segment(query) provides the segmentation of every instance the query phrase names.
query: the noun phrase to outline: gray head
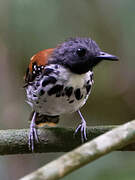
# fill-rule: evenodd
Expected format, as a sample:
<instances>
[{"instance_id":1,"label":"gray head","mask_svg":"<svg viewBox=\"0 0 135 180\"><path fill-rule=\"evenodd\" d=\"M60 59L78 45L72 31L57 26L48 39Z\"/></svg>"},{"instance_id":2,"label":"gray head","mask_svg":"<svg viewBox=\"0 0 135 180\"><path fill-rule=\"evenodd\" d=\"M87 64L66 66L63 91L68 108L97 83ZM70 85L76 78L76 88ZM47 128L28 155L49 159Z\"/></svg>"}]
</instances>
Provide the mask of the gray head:
<instances>
[{"instance_id":1,"label":"gray head","mask_svg":"<svg viewBox=\"0 0 135 180\"><path fill-rule=\"evenodd\" d=\"M88 71L93 69L97 64L103 60L113 60L115 61L119 59L115 56L101 51L97 44L92 39L88 38L73 38L61 44L56 48L55 49L51 57L49 62L56 64L54 63L60 64L66 67L71 70L71 72L79 74L82 74L88 72Z\"/></svg>"}]
</instances>

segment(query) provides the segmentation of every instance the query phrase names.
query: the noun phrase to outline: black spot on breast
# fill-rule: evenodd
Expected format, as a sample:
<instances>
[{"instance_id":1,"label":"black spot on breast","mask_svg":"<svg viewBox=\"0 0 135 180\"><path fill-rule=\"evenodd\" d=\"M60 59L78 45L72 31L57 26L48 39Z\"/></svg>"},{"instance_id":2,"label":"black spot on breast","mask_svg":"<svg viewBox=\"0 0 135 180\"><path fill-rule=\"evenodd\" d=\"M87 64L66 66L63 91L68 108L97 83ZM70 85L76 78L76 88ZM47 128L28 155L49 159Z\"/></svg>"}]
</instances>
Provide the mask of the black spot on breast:
<instances>
[{"instance_id":1,"label":"black spot on breast","mask_svg":"<svg viewBox=\"0 0 135 180\"><path fill-rule=\"evenodd\" d=\"M83 95L81 95L81 93L80 88L79 88L75 90L74 93L77 100L78 100L82 99Z\"/></svg>"},{"instance_id":2,"label":"black spot on breast","mask_svg":"<svg viewBox=\"0 0 135 180\"><path fill-rule=\"evenodd\" d=\"M58 65L55 65L55 69L58 69Z\"/></svg>"},{"instance_id":3,"label":"black spot on breast","mask_svg":"<svg viewBox=\"0 0 135 180\"><path fill-rule=\"evenodd\" d=\"M43 71L43 75L46 75L47 76L54 71L53 69L49 68L45 68L44 73Z\"/></svg>"},{"instance_id":4,"label":"black spot on breast","mask_svg":"<svg viewBox=\"0 0 135 180\"><path fill-rule=\"evenodd\" d=\"M38 81L36 84L37 87L41 85L40 84Z\"/></svg>"},{"instance_id":5,"label":"black spot on breast","mask_svg":"<svg viewBox=\"0 0 135 180\"><path fill-rule=\"evenodd\" d=\"M63 85L60 85L58 84L53 87L48 91L48 95L49 95L52 96L50 95L56 94L56 97L59 97L60 96L63 89Z\"/></svg>"},{"instance_id":6,"label":"black spot on breast","mask_svg":"<svg viewBox=\"0 0 135 180\"><path fill-rule=\"evenodd\" d=\"M42 83L43 88L44 87L49 84L55 84L57 80L56 79L55 77L51 76L50 76L46 78L45 79Z\"/></svg>"},{"instance_id":7,"label":"black spot on breast","mask_svg":"<svg viewBox=\"0 0 135 180\"><path fill-rule=\"evenodd\" d=\"M29 91L29 95L32 95L32 93L33 92Z\"/></svg>"},{"instance_id":8,"label":"black spot on breast","mask_svg":"<svg viewBox=\"0 0 135 180\"><path fill-rule=\"evenodd\" d=\"M90 74L90 79L92 82L93 78L93 74L94 73Z\"/></svg>"},{"instance_id":9,"label":"black spot on breast","mask_svg":"<svg viewBox=\"0 0 135 180\"><path fill-rule=\"evenodd\" d=\"M37 86L33 85L34 90L37 90Z\"/></svg>"},{"instance_id":10,"label":"black spot on breast","mask_svg":"<svg viewBox=\"0 0 135 180\"><path fill-rule=\"evenodd\" d=\"M69 103L73 103L74 101L75 100L71 100L70 102L69 100Z\"/></svg>"},{"instance_id":11,"label":"black spot on breast","mask_svg":"<svg viewBox=\"0 0 135 180\"><path fill-rule=\"evenodd\" d=\"M45 92L42 88L39 93L39 97L40 96L44 95Z\"/></svg>"},{"instance_id":12,"label":"black spot on breast","mask_svg":"<svg viewBox=\"0 0 135 180\"><path fill-rule=\"evenodd\" d=\"M88 80L87 83L88 85L90 82L90 80Z\"/></svg>"},{"instance_id":13,"label":"black spot on breast","mask_svg":"<svg viewBox=\"0 0 135 180\"><path fill-rule=\"evenodd\" d=\"M69 98L71 96L73 91L73 87L65 87L65 93Z\"/></svg>"},{"instance_id":14,"label":"black spot on breast","mask_svg":"<svg viewBox=\"0 0 135 180\"><path fill-rule=\"evenodd\" d=\"M61 74L60 73L60 71L55 71L54 73L57 75Z\"/></svg>"},{"instance_id":15,"label":"black spot on breast","mask_svg":"<svg viewBox=\"0 0 135 180\"><path fill-rule=\"evenodd\" d=\"M87 94L88 94L91 88L91 85L87 85L86 88Z\"/></svg>"}]
</instances>

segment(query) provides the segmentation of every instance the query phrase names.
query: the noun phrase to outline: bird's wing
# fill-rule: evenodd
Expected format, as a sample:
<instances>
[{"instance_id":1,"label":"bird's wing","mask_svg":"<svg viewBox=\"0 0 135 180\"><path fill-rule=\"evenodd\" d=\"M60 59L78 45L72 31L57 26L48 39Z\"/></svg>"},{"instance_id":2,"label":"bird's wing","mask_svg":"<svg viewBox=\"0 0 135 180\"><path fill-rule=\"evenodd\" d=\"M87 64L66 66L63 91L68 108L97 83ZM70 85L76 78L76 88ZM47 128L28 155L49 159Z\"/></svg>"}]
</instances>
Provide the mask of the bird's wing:
<instances>
[{"instance_id":1,"label":"bird's wing","mask_svg":"<svg viewBox=\"0 0 135 180\"><path fill-rule=\"evenodd\" d=\"M26 86L34 80L37 75L39 75L39 71L40 73L44 67L48 63L48 59L50 55L51 55L54 50L54 48L49 48L51 49L46 49L39 52L33 56L31 57L29 65L26 71L26 73L24 78L26 85L24 86Z\"/></svg>"}]
</instances>

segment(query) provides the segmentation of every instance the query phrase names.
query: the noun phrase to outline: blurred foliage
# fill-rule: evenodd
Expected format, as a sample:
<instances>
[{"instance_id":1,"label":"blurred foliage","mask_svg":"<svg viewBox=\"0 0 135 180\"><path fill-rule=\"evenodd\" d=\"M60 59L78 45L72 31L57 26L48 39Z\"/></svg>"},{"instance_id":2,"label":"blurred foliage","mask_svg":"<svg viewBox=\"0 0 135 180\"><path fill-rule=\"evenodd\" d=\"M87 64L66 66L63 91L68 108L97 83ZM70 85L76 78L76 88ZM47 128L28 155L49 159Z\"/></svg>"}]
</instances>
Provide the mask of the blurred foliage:
<instances>
[{"instance_id":1,"label":"blurred foliage","mask_svg":"<svg viewBox=\"0 0 135 180\"><path fill-rule=\"evenodd\" d=\"M61 0L16 0L12 1L8 0L0 0L0 7L0 76L1 88L0 99L1 129L28 127L27 119L31 110L25 101L25 94L23 88L23 77L30 58L33 54L43 49L53 47L70 37L90 37L96 41L103 50L116 55L120 58L120 62L104 62L95 68L95 82L92 93L87 103L82 110L83 113L89 125L118 124L134 119L135 115L135 68L135 56L134 49L135 35L134 37L135 27L134 19L135 15L135 1L118 0L97 0L93 1L85 0L67 0L69 1ZM135 163L133 159L135 160L133 153L119 153L109 155L78 171L65 178L66 179L83 179L85 174L86 179L99 179L104 180L118 178L116 179L130 180L135 179L134 171ZM1 157L0 170L1 178L5 180L14 180L23 175L30 172L59 155L60 154L46 154L44 155L30 155ZM74 114L72 115L66 115L61 118L60 126L76 126L80 119Z\"/></svg>"}]
</instances>

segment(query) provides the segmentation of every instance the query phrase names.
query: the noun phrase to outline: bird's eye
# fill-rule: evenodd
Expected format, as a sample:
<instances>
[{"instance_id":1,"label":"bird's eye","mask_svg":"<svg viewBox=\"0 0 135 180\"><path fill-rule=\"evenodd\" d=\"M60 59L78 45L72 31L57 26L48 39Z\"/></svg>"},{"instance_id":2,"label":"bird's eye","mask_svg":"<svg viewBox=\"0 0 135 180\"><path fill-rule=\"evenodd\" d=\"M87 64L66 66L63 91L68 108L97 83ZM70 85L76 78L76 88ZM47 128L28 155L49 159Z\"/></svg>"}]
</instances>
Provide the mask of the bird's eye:
<instances>
[{"instance_id":1,"label":"bird's eye","mask_svg":"<svg viewBox=\"0 0 135 180\"><path fill-rule=\"evenodd\" d=\"M84 48L78 48L76 52L79 57L81 57L85 56L86 52L86 49Z\"/></svg>"}]
</instances>

